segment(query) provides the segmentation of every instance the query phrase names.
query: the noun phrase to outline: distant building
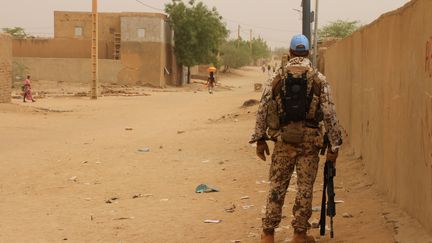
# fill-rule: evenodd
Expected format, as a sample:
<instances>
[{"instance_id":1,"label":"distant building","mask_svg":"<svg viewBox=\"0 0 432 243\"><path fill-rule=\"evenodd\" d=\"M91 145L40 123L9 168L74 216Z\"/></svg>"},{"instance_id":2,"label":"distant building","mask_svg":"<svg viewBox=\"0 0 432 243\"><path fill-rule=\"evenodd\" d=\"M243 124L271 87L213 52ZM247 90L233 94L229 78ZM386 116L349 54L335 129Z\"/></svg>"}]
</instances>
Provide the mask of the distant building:
<instances>
[{"instance_id":1,"label":"distant building","mask_svg":"<svg viewBox=\"0 0 432 243\"><path fill-rule=\"evenodd\" d=\"M10 36L5 34L0 34L0 103L7 103L11 101L11 97L12 65L12 45Z\"/></svg>"},{"instance_id":2,"label":"distant building","mask_svg":"<svg viewBox=\"0 0 432 243\"><path fill-rule=\"evenodd\" d=\"M99 78L101 82L125 84L146 84L159 87L164 87L168 84L178 84L177 80L181 79L181 68L177 65L174 53L173 32L168 24L166 15L157 13L135 13L124 12L120 13L99 13L98 19L99 41ZM13 45L13 56L29 69L35 79L71 81L90 81L90 63L92 24L92 17L90 12L76 12L54 11L54 39L36 39L14 40Z\"/></svg>"}]
</instances>

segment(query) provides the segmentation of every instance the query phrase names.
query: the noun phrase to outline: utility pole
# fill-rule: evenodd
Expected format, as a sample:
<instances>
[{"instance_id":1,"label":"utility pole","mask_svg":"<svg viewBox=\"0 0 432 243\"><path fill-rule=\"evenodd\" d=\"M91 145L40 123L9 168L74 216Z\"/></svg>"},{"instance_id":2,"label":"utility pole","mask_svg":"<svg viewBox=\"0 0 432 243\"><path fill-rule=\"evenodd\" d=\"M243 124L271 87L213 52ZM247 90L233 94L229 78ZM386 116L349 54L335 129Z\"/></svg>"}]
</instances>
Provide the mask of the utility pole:
<instances>
[{"instance_id":1,"label":"utility pole","mask_svg":"<svg viewBox=\"0 0 432 243\"><path fill-rule=\"evenodd\" d=\"M238 25L238 35L237 44L237 48L239 48L240 44L240 25Z\"/></svg>"},{"instance_id":2,"label":"utility pole","mask_svg":"<svg viewBox=\"0 0 432 243\"><path fill-rule=\"evenodd\" d=\"M98 93L98 39L98 17L97 4L97 0L92 0L92 39L91 56L92 70L91 68L92 76L91 74L92 79L91 84L91 99L97 99Z\"/></svg>"},{"instance_id":3,"label":"utility pole","mask_svg":"<svg viewBox=\"0 0 432 243\"><path fill-rule=\"evenodd\" d=\"M315 0L315 7L314 24L314 43L313 60L313 64L316 68L317 67L317 63L318 47L318 17L319 1L317 0Z\"/></svg>"},{"instance_id":4,"label":"utility pole","mask_svg":"<svg viewBox=\"0 0 432 243\"><path fill-rule=\"evenodd\" d=\"M302 32L308 39L311 44L311 4L310 0L302 0L303 16L303 21Z\"/></svg>"},{"instance_id":5,"label":"utility pole","mask_svg":"<svg viewBox=\"0 0 432 243\"><path fill-rule=\"evenodd\" d=\"M250 49L252 49L252 29L250 29Z\"/></svg>"}]
</instances>

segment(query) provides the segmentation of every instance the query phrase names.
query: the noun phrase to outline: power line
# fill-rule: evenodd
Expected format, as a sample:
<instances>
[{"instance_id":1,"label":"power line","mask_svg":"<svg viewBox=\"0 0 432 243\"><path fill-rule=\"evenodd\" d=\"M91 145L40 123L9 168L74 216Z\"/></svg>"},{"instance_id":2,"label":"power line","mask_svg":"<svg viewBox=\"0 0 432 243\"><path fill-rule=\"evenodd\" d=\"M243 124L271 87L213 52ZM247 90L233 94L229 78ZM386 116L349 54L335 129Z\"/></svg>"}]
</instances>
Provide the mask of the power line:
<instances>
[{"instance_id":1,"label":"power line","mask_svg":"<svg viewBox=\"0 0 432 243\"><path fill-rule=\"evenodd\" d=\"M275 43L285 44L290 43L290 40L277 40L269 38L263 38L265 41ZM250 30L241 30L241 33L244 35L250 35ZM229 28L229 29L231 33L236 33L236 35L238 30L237 27L236 28L232 27L233 28ZM255 32L254 36L257 36L257 32L256 34ZM258 33L258 36L261 36L262 39L262 36L260 35Z\"/></svg>"},{"instance_id":2,"label":"power line","mask_svg":"<svg viewBox=\"0 0 432 243\"><path fill-rule=\"evenodd\" d=\"M253 25L240 21L235 20L228 18L224 18L224 17L222 18L230 22L243 25L254 28L259 29L274 31L279 31L296 33L298 32L297 30L293 30L278 28L269 27ZM143 2L144 1L138 0L134 0L137 2L151 9L164 12L164 9L158 8Z\"/></svg>"},{"instance_id":3,"label":"power line","mask_svg":"<svg viewBox=\"0 0 432 243\"><path fill-rule=\"evenodd\" d=\"M164 12L164 10L156 7L154 7L139 0L134 0L137 2L143 5L144 6L145 6L151 9Z\"/></svg>"},{"instance_id":4,"label":"power line","mask_svg":"<svg viewBox=\"0 0 432 243\"><path fill-rule=\"evenodd\" d=\"M262 39L269 43L276 43L280 44L289 45L290 41L291 40L277 40L269 38L264 38L261 36ZM231 30L233 33L237 31L238 30L235 30L231 29ZM242 31L241 30L242 34L246 34L246 33ZM245 40L245 38L241 38L244 40ZM257 34L253 35L256 36L256 35ZM248 35L250 34L249 32Z\"/></svg>"},{"instance_id":5,"label":"power line","mask_svg":"<svg viewBox=\"0 0 432 243\"><path fill-rule=\"evenodd\" d=\"M269 30L274 31L293 32L298 32L298 31L286 29L282 29L269 27L259 26L248 24L244 22L230 19L226 18L223 18L226 20L230 22L243 25L254 28L259 29Z\"/></svg>"},{"instance_id":6,"label":"power line","mask_svg":"<svg viewBox=\"0 0 432 243\"><path fill-rule=\"evenodd\" d=\"M269 27L261 26L254 25L250 24L240 21L235 20L228 18L222 18L232 23L240 24L248 27L257 29L273 31L281 32L285 32L298 33L298 31L297 30L293 30L278 28ZM148 8L158 11L160 11L164 12L164 10L160 8L155 7L140 0L134 0L137 2ZM270 40L266 39L267 41L281 43L287 43L287 41L282 41ZM245 30L241 30L242 33L245 34L249 34L249 32Z\"/></svg>"}]
</instances>

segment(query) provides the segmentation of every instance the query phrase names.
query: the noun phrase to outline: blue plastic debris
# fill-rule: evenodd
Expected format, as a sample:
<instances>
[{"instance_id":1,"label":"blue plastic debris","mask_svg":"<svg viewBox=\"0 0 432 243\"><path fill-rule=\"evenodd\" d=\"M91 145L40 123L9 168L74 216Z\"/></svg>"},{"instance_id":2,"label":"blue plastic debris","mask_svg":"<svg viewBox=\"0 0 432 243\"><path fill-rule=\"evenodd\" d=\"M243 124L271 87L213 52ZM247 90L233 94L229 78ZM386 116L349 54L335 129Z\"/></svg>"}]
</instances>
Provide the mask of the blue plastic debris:
<instances>
[{"instance_id":1,"label":"blue plastic debris","mask_svg":"<svg viewBox=\"0 0 432 243\"><path fill-rule=\"evenodd\" d=\"M195 191L197 192L195 193L207 193L214 192L218 192L220 191L216 188L211 187L205 184L201 184L197 186Z\"/></svg>"}]
</instances>

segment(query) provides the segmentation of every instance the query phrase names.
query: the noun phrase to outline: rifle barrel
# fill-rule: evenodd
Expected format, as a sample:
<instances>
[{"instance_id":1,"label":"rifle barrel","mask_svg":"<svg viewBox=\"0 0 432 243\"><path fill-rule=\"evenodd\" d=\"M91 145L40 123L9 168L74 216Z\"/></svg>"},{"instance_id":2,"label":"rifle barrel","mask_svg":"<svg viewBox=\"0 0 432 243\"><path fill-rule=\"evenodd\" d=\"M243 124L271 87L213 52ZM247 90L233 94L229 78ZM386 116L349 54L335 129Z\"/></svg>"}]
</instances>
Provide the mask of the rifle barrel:
<instances>
[{"instance_id":1,"label":"rifle barrel","mask_svg":"<svg viewBox=\"0 0 432 243\"><path fill-rule=\"evenodd\" d=\"M333 217L330 217L330 225L331 223L330 231L331 229L330 233L330 237L333 238L334 238L333 222Z\"/></svg>"}]
</instances>

